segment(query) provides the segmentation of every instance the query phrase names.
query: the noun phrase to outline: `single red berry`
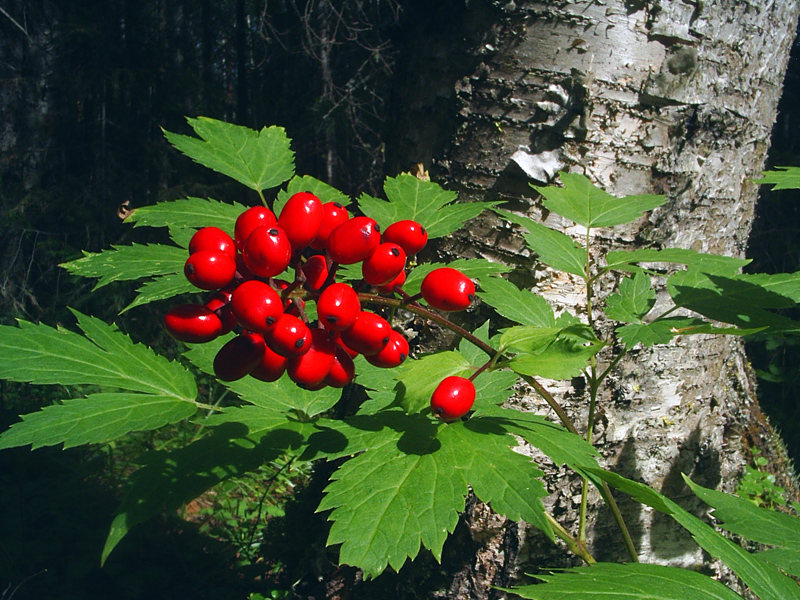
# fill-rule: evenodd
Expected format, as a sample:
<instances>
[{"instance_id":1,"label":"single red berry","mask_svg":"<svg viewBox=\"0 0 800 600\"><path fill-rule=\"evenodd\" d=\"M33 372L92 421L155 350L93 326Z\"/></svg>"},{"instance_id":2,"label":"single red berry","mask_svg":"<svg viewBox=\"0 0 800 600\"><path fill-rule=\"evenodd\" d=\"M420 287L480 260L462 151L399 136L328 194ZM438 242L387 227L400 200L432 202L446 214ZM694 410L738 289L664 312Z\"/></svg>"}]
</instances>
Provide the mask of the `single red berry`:
<instances>
[{"instance_id":1,"label":"single red berry","mask_svg":"<svg viewBox=\"0 0 800 600\"><path fill-rule=\"evenodd\" d=\"M323 204L323 217L321 225L316 238L310 244L312 248L318 251L325 250L328 238L330 234L336 227L350 219L348 212L342 205L337 202L328 202Z\"/></svg>"},{"instance_id":2,"label":"single red berry","mask_svg":"<svg viewBox=\"0 0 800 600\"><path fill-rule=\"evenodd\" d=\"M190 343L203 343L211 341L223 333L223 324L219 316L206 306L194 304L183 304L172 307L166 314L164 318L165 327L171 336L178 340Z\"/></svg>"},{"instance_id":3,"label":"single red berry","mask_svg":"<svg viewBox=\"0 0 800 600\"><path fill-rule=\"evenodd\" d=\"M328 386L338 388L342 388L352 382L355 377L355 365L352 358L343 346L337 344L334 360L328 373L323 382Z\"/></svg>"},{"instance_id":4,"label":"single red berry","mask_svg":"<svg viewBox=\"0 0 800 600\"><path fill-rule=\"evenodd\" d=\"M341 338L348 347L366 356L377 354L388 344L392 330L387 320L375 313L367 311L360 311L354 324L349 328L341 332Z\"/></svg>"},{"instance_id":5,"label":"single red berry","mask_svg":"<svg viewBox=\"0 0 800 600\"><path fill-rule=\"evenodd\" d=\"M277 220L273 212L269 209L263 206L256 206L248 209L239 215L235 223L234 234L235 245L238 250L242 251L249 236L256 228L263 226L273 226L277 224Z\"/></svg>"},{"instance_id":6,"label":"single red berry","mask_svg":"<svg viewBox=\"0 0 800 600\"><path fill-rule=\"evenodd\" d=\"M424 227L415 221L411 220L402 220L389 225L383 233L383 241L395 243L402 247L409 256L413 255L420 251L427 244L428 234Z\"/></svg>"},{"instance_id":7,"label":"single red berry","mask_svg":"<svg viewBox=\"0 0 800 600\"><path fill-rule=\"evenodd\" d=\"M266 226L255 229L249 236L242 252L245 264L256 276L266 278L273 277L283 272L289 265L292 254L292 246L284 231L276 226L271 227Z\"/></svg>"},{"instance_id":8,"label":"single red berry","mask_svg":"<svg viewBox=\"0 0 800 600\"><path fill-rule=\"evenodd\" d=\"M310 244L317 236L323 220L323 204L317 196L309 192L300 192L291 196L283 208L277 222L278 226L284 230L291 243L292 247L296 250L304 248Z\"/></svg>"},{"instance_id":9,"label":"single red berry","mask_svg":"<svg viewBox=\"0 0 800 600\"><path fill-rule=\"evenodd\" d=\"M232 291L228 287L213 294L204 305L211 310L220 318L222 325L222 334L229 333L237 324L237 320L231 305Z\"/></svg>"},{"instance_id":10,"label":"single red berry","mask_svg":"<svg viewBox=\"0 0 800 600\"><path fill-rule=\"evenodd\" d=\"M268 347L278 354L287 357L294 357L303 354L309 350L312 338L310 328L299 318L291 314L284 313L270 330L264 336Z\"/></svg>"},{"instance_id":11,"label":"single red berry","mask_svg":"<svg viewBox=\"0 0 800 600\"><path fill-rule=\"evenodd\" d=\"M251 376L262 381L269 382L276 381L281 378L285 371L288 363L288 359L273 351L267 346L265 349L264 354L257 366L249 373Z\"/></svg>"},{"instance_id":12,"label":"single red berry","mask_svg":"<svg viewBox=\"0 0 800 600\"><path fill-rule=\"evenodd\" d=\"M395 293L395 287L402 287L406 280L406 274L404 270L403 270L390 282L386 284L379 287L377 291L381 294L389 295Z\"/></svg>"},{"instance_id":13,"label":"single red berry","mask_svg":"<svg viewBox=\"0 0 800 600\"><path fill-rule=\"evenodd\" d=\"M355 322L361 310L361 305L357 294L352 287L344 283L333 283L324 290L317 301L317 311L319 320L325 328L335 331L342 331L352 326Z\"/></svg>"},{"instance_id":14,"label":"single red berry","mask_svg":"<svg viewBox=\"0 0 800 600\"><path fill-rule=\"evenodd\" d=\"M362 276L367 283L374 286L378 286L386 284L393 280L404 270L406 262L406 254L402 247L394 243L382 243L376 249L362 264Z\"/></svg>"},{"instance_id":15,"label":"single red berry","mask_svg":"<svg viewBox=\"0 0 800 600\"><path fill-rule=\"evenodd\" d=\"M217 352L213 364L214 373L221 381L235 381L250 373L258 365L262 358L266 347L263 337L259 334L254 332L243 332L230 340Z\"/></svg>"},{"instance_id":16,"label":"single red berry","mask_svg":"<svg viewBox=\"0 0 800 600\"><path fill-rule=\"evenodd\" d=\"M313 291L321 289L328 277L329 271L327 264L327 258L323 255L313 255L304 263L302 268L303 274L306 278L306 287Z\"/></svg>"},{"instance_id":17,"label":"single red berry","mask_svg":"<svg viewBox=\"0 0 800 600\"><path fill-rule=\"evenodd\" d=\"M336 227L329 235L326 247L328 254L333 261L342 264L353 264L367 259L380 243L380 228L374 220L368 217L354 217Z\"/></svg>"},{"instance_id":18,"label":"single red berry","mask_svg":"<svg viewBox=\"0 0 800 600\"><path fill-rule=\"evenodd\" d=\"M211 226L199 229L191 238L188 249L191 255L200 250L218 250L229 254L235 260L237 253L233 239L224 231L216 227Z\"/></svg>"},{"instance_id":19,"label":"single red berry","mask_svg":"<svg viewBox=\"0 0 800 600\"><path fill-rule=\"evenodd\" d=\"M370 356L366 356L366 360L371 364L378 367L387 368L393 368L398 366L404 362L408 355L409 351L409 344L405 337L393 329L389 335L389 340L385 347L379 353Z\"/></svg>"},{"instance_id":20,"label":"single red berry","mask_svg":"<svg viewBox=\"0 0 800 600\"><path fill-rule=\"evenodd\" d=\"M287 372L290 378L300 386L309 389L313 389L322 382L328 374L334 361L336 346L329 333L322 329L316 328L311 330L312 340L310 349L303 355L289 359L287 366Z\"/></svg>"},{"instance_id":21,"label":"single red berry","mask_svg":"<svg viewBox=\"0 0 800 600\"><path fill-rule=\"evenodd\" d=\"M433 393L431 399L431 408L434 414L444 421L453 421L465 415L473 406L476 395L476 391L473 382L467 378L456 376L449 376L442 380Z\"/></svg>"},{"instance_id":22,"label":"single red berry","mask_svg":"<svg viewBox=\"0 0 800 600\"><path fill-rule=\"evenodd\" d=\"M195 286L204 290L215 290L227 286L234 278L236 271L236 262L228 253L216 250L201 250L190 255L185 264L184 273L187 279Z\"/></svg>"},{"instance_id":23,"label":"single red berry","mask_svg":"<svg viewBox=\"0 0 800 600\"><path fill-rule=\"evenodd\" d=\"M442 267L430 272L424 279L421 285L422 296L428 304L442 311L451 311L462 310L468 307L474 299L475 287L472 281L458 270L447 267Z\"/></svg>"},{"instance_id":24,"label":"single red berry","mask_svg":"<svg viewBox=\"0 0 800 600\"><path fill-rule=\"evenodd\" d=\"M238 322L246 329L264 333L274 326L282 315L284 308L283 302L279 294L270 286L266 283L258 280L249 280L240 284L232 293L231 307Z\"/></svg>"}]
</instances>

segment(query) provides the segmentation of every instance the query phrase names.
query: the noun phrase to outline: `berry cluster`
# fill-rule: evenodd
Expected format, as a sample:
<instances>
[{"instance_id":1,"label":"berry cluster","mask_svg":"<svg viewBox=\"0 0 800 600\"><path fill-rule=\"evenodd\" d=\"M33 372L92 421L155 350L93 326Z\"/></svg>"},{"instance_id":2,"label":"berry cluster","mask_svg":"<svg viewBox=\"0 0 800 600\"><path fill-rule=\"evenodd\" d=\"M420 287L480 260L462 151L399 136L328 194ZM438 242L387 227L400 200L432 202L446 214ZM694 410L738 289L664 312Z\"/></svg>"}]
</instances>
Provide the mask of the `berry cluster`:
<instances>
[{"instance_id":1,"label":"berry cluster","mask_svg":"<svg viewBox=\"0 0 800 600\"><path fill-rule=\"evenodd\" d=\"M184 271L189 282L201 289L215 292L204 304L182 304L169 309L164 320L168 332L176 339L191 343L206 343L235 329L239 332L218 351L214 361L215 376L224 381L234 381L248 375L267 382L276 380L286 373L298 386L313 390L329 386L340 388L353 381L355 370L353 359L360 353L374 366L389 368L400 365L409 354L408 341L379 314L362 308L362 297L356 289L367 285L383 295L400 294L409 304L417 301L403 292L407 256L417 254L427 243L427 232L419 223L409 220L396 221L382 232L373 218L351 215L338 202L323 203L310 191L293 194L277 217L269 208L258 206L245 210L236 220L233 237L213 225L198 230L192 238ZM446 267L433 270L424 278L419 296L431 306L445 312L466 309L474 299L475 287L471 280L456 269ZM475 395L471 380L447 377L434 394L432 409L444 420L457 419L470 409ZM349 265L361 263L363 282L355 287L335 280L337 265ZM316 302L317 322L310 324L305 312L305 301ZM294 281L276 278L293 266Z\"/></svg>"}]
</instances>

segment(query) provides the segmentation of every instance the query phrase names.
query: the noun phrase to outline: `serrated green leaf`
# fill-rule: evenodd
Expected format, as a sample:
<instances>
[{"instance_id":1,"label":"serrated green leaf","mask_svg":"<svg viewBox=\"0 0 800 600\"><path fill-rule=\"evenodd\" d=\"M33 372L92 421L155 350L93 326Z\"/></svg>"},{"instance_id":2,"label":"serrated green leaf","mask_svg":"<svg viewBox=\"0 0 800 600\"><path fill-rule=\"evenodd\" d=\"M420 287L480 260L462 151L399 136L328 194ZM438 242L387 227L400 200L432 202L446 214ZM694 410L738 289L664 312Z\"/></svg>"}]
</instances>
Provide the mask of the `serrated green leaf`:
<instances>
[{"instance_id":1,"label":"serrated green leaf","mask_svg":"<svg viewBox=\"0 0 800 600\"><path fill-rule=\"evenodd\" d=\"M774 184L773 191L777 190L792 189L800 189L800 167L792 166L781 166L769 171L762 172L762 179L753 180L762 185Z\"/></svg>"},{"instance_id":2,"label":"serrated green leaf","mask_svg":"<svg viewBox=\"0 0 800 600\"><path fill-rule=\"evenodd\" d=\"M284 129L276 126L265 127L258 131L205 117L186 119L200 139L164 131L165 135L170 143L184 154L200 164L234 179L254 190L259 191L277 186L291 178L294 173L294 154L290 148L290 142Z\"/></svg>"},{"instance_id":3,"label":"serrated green leaf","mask_svg":"<svg viewBox=\"0 0 800 600\"><path fill-rule=\"evenodd\" d=\"M501 209L493 209L508 220L528 230L529 233L524 235L527 245L538 255L538 259L543 263L557 270L564 271L581 277L585 277L586 251L575 243L569 236L532 220Z\"/></svg>"},{"instance_id":4,"label":"serrated green leaf","mask_svg":"<svg viewBox=\"0 0 800 600\"><path fill-rule=\"evenodd\" d=\"M595 475L620 490L630 495L638 501L670 516L691 533L696 542L714 558L721 560L738 575L761 600L787 600L800 598L800 589L794 581L780 572L777 567L760 559L715 531L712 527L683 509L672 501L648 486L627 479L619 475L602 470L591 470Z\"/></svg>"},{"instance_id":5,"label":"serrated green leaf","mask_svg":"<svg viewBox=\"0 0 800 600\"><path fill-rule=\"evenodd\" d=\"M655 292L651 287L651 278L642 271L637 271L633 276L624 278L620 284L619 291L607 297L604 312L611 319L627 323L642 323L642 319L651 309L655 303Z\"/></svg>"},{"instance_id":6,"label":"serrated green leaf","mask_svg":"<svg viewBox=\"0 0 800 600\"><path fill-rule=\"evenodd\" d=\"M544 196L543 203L546 208L587 228L596 227L609 227L631 222L641 217L648 211L662 205L666 201L664 196L647 194L641 195L630 195L619 199L596 186L583 174L560 172L559 176L565 187L549 186L531 186Z\"/></svg>"},{"instance_id":7,"label":"serrated green leaf","mask_svg":"<svg viewBox=\"0 0 800 600\"><path fill-rule=\"evenodd\" d=\"M452 375L464 376L470 372L470 366L467 360L460 354L454 351L444 351L418 359L409 359L395 370L395 377L398 383L398 402L409 413L419 412L429 406L431 396L437 385L446 377Z\"/></svg>"},{"instance_id":8,"label":"serrated green leaf","mask_svg":"<svg viewBox=\"0 0 800 600\"><path fill-rule=\"evenodd\" d=\"M556 574L535 576L545 583L504 589L523 598L535 600L584 600L590 598L594 600L627 600L633 598L640 600L741 600L740 596L716 580L697 572L675 567L638 563L626 564L598 563L589 567L578 567Z\"/></svg>"},{"instance_id":9,"label":"serrated green leaf","mask_svg":"<svg viewBox=\"0 0 800 600\"><path fill-rule=\"evenodd\" d=\"M166 299L185 294L197 294L205 292L197 288L186 279L185 275L181 272L161 276L145 283L136 290L137 294L133 301L122 310L120 314L124 313L130 309L156 301Z\"/></svg>"},{"instance_id":10,"label":"serrated green leaf","mask_svg":"<svg viewBox=\"0 0 800 600\"><path fill-rule=\"evenodd\" d=\"M512 327L504 331L499 339L500 349L504 351L510 349L528 353L538 353L543 351L552 343L557 339L562 329L555 327L521 326Z\"/></svg>"},{"instance_id":11,"label":"serrated green leaf","mask_svg":"<svg viewBox=\"0 0 800 600\"><path fill-rule=\"evenodd\" d=\"M508 370L496 370L482 373L473 381L476 389L476 400L473 408L477 414L481 414L484 407L501 404L507 400L513 393L512 387L520 377L515 373Z\"/></svg>"},{"instance_id":12,"label":"serrated green leaf","mask_svg":"<svg viewBox=\"0 0 800 600\"><path fill-rule=\"evenodd\" d=\"M647 324L639 323L624 325L617 330L618 337L625 345L628 350L640 343L645 347L650 347L657 344L667 344L672 338L682 335L708 334L723 335L750 335L763 331L763 328L743 329L732 327L727 328L714 326L703 319L688 317L671 317L657 320Z\"/></svg>"},{"instance_id":13,"label":"serrated green leaf","mask_svg":"<svg viewBox=\"0 0 800 600\"><path fill-rule=\"evenodd\" d=\"M397 384L394 371L372 365L360 354L354 359L356 375L355 382L364 387L369 398L360 405L358 414L372 414L393 404L396 396L395 388Z\"/></svg>"},{"instance_id":14,"label":"serrated green leaf","mask_svg":"<svg viewBox=\"0 0 800 600\"><path fill-rule=\"evenodd\" d=\"M113 250L105 250L99 253L83 252L85 257L59 265L75 275L91 278L100 278L94 288L95 290L116 281L127 281L183 272L188 255L185 249L173 246L156 244L150 245L134 244L127 246L112 246Z\"/></svg>"},{"instance_id":15,"label":"serrated green leaf","mask_svg":"<svg viewBox=\"0 0 800 600\"><path fill-rule=\"evenodd\" d=\"M126 221L133 222L135 227L145 226L150 227L166 227L182 229L197 229L208 226L215 226L233 236L235 222L239 215L248 207L236 202L230 203L209 199L191 197L162 203L136 208Z\"/></svg>"},{"instance_id":16,"label":"serrated green leaf","mask_svg":"<svg viewBox=\"0 0 800 600\"><path fill-rule=\"evenodd\" d=\"M457 194L444 189L436 183L419 179L405 172L394 178L388 177L384 183L384 189L388 202L363 194L358 199L359 207L364 214L376 220L383 230L396 221L409 219L416 221L426 228L429 239L445 236L457 230L466 222L476 217L484 210L496 204L480 202L456 204Z\"/></svg>"},{"instance_id":17,"label":"serrated green leaf","mask_svg":"<svg viewBox=\"0 0 800 600\"><path fill-rule=\"evenodd\" d=\"M750 263L751 259L747 259L702 253L690 249L670 248L661 250L646 248L632 251L611 251L606 257L607 264L603 271L625 269L631 265L635 265L639 263L654 263L683 264L706 273L725 275L734 275L743 267Z\"/></svg>"},{"instance_id":18,"label":"serrated green leaf","mask_svg":"<svg viewBox=\"0 0 800 600\"><path fill-rule=\"evenodd\" d=\"M160 396L153 394L121 393L96 393L80 399L68 399L59 404L48 406L37 412L23 415L23 421L14 424L0 436L0 449L22 446L30 444L32 449L63 443L64 449L86 444L103 443L117 439L132 431L153 430L168 424L180 421L193 415L197 408L194 402L179 400L172 396Z\"/></svg>"},{"instance_id":19,"label":"serrated green leaf","mask_svg":"<svg viewBox=\"0 0 800 600\"><path fill-rule=\"evenodd\" d=\"M588 364L589 359L603 348L604 344L596 339L586 325L574 325L563 329L523 326L511 328L500 337L501 347L520 351L509 363L509 367L519 374L554 379L568 379L579 375Z\"/></svg>"},{"instance_id":20,"label":"serrated green leaf","mask_svg":"<svg viewBox=\"0 0 800 600\"><path fill-rule=\"evenodd\" d=\"M317 196L323 204L330 202L337 202L346 208L350 203L350 198L337 189L322 181L308 175L296 176L291 179L285 189L280 190L273 205L273 210L276 216L279 216L283 208L290 197L296 193L303 192L310 192Z\"/></svg>"},{"instance_id":21,"label":"serrated green leaf","mask_svg":"<svg viewBox=\"0 0 800 600\"><path fill-rule=\"evenodd\" d=\"M502 316L516 323L523 325L530 325L542 327L555 327L555 319L552 307L544 298L530 291L522 290L512 283L504 279L498 278L484 278L481 282L482 291L477 294L485 303L491 306Z\"/></svg>"},{"instance_id":22,"label":"serrated green leaf","mask_svg":"<svg viewBox=\"0 0 800 600\"><path fill-rule=\"evenodd\" d=\"M414 295L420 291L421 285L426 275L437 268L446 267L457 269L469 278L478 280L479 284L485 279L494 276L510 271L511 267L499 263L495 263L484 259L459 259L448 263L425 263L418 266L408 274L406 282L403 286L404 291L410 295Z\"/></svg>"}]
</instances>

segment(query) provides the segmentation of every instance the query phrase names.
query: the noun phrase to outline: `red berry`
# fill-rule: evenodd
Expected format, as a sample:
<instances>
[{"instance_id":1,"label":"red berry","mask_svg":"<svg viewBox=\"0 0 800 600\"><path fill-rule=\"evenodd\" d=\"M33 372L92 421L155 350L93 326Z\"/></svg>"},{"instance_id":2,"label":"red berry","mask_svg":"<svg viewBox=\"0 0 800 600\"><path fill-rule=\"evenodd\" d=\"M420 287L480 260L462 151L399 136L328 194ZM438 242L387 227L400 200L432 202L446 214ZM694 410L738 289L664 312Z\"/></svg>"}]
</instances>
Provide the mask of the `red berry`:
<instances>
[{"instance_id":1,"label":"red berry","mask_svg":"<svg viewBox=\"0 0 800 600\"><path fill-rule=\"evenodd\" d=\"M265 340L269 348L278 354L287 357L294 357L303 354L309 350L312 338L310 329L299 317L284 313L278 320L265 336Z\"/></svg>"},{"instance_id":2,"label":"red berry","mask_svg":"<svg viewBox=\"0 0 800 600\"><path fill-rule=\"evenodd\" d=\"M328 329L335 331L342 331L352 326L355 322L361 310L361 305L357 294L352 287L344 283L333 283L324 290L317 301L317 310L319 321Z\"/></svg>"},{"instance_id":3,"label":"red berry","mask_svg":"<svg viewBox=\"0 0 800 600\"><path fill-rule=\"evenodd\" d=\"M242 252L245 264L256 276L266 278L273 277L280 274L288 267L292 254L292 246L284 231L276 226L271 227L266 226L255 229L249 236Z\"/></svg>"},{"instance_id":4,"label":"red berry","mask_svg":"<svg viewBox=\"0 0 800 600\"><path fill-rule=\"evenodd\" d=\"M278 293L266 283L258 280L250 280L242 283L232 292L231 307L238 322L246 329L262 333L267 331L276 324L283 313L284 308L282 299Z\"/></svg>"},{"instance_id":5,"label":"red berry","mask_svg":"<svg viewBox=\"0 0 800 600\"><path fill-rule=\"evenodd\" d=\"M277 220L273 212L269 209L263 206L256 206L248 209L241 213L237 219L235 224L234 233L235 245L238 250L242 251L249 236L256 228L263 226L273 226L277 224Z\"/></svg>"},{"instance_id":6,"label":"red berry","mask_svg":"<svg viewBox=\"0 0 800 600\"><path fill-rule=\"evenodd\" d=\"M349 328L341 332L341 338L348 347L366 356L377 354L388 344L392 330L388 321L375 313L367 311L360 311L354 324Z\"/></svg>"},{"instance_id":7,"label":"red berry","mask_svg":"<svg viewBox=\"0 0 800 600\"><path fill-rule=\"evenodd\" d=\"M269 382L277 381L284 374L288 362L287 358L276 353L267 346L265 349L264 354L257 366L249 373L251 376L262 381Z\"/></svg>"},{"instance_id":8,"label":"red berry","mask_svg":"<svg viewBox=\"0 0 800 600\"><path fill-rule=\"evenodd\" d=\"M379 287L378 292L381 294L387 294L387 295L395 293L395 287L402 287L406 280L406 274L404 270L403 270L390 282L386 284Z\"/></svg>"},{"instance_id":9,"label":"red berry","mask_svg":"<svg viewBox=\"0 0 800 600\"><path fill-rule=\"evenodd\" d=\"M449 376L442 380L432 394L431 403L431 409L439 418L445 421L453 421L463 416L471 409L476 396L476 392L473 382L463 377L455 376Z\"/></svg>"},{"instance_id":10,"label":"red berry","mask_svg":"<svg viewBox=\"0 0 800 600\"><path fill-rule=\"evenodd\" d=\"M190 255L185 264L184 271L186 278L197 287L204 290L215 290L227 286L234 278L236 271L236 262L228 253L216 250L201 250Z\"/></svg>"},{"instance_id":11,"label":"red berry","mask_svg":"<svg viewBox=\"0 0 800 600\"><path fill-rule=\"evenodd\" d=\"M323 382L333 364L336 351L336 345L328 332L322 329L317 328L311 330L312 340L310 349L304 354L298 357L290 358L287 365L287 372L292 380L303 388L312 389Z\"/></svg>"},{"instance_id":12,"label":"red berry","mask_svg":"<svg viewBox=\"0 0 800 600\"><path fill-rule=\"evenodd\" d=\"M234 381L240 379L256 368L263 356L266 346L263 338L260 334L253 332L245 332L229 340L216 354L213 365L215 375L222 381Z\"/></svg>"},{"instance_id":13,"label":"red berry","mask_svg":"<svg viewBox=\"0 0 800 600\"><path fill-rule=\"evenodd\" d=\"M420 224L412 220L402 220L389 225L383 233L383 241L395 243L402 247L409 256L416 254L426 245L428 237L427 232Z\"/></svg>"},{"instance_id":14,"label":"red berry","mask_svg":"<svg viewBox=\"0 0 800 600\"><path fill-rule=\"evenodd\" d=\"M332 335L334 335L334 340L337 346L341 348L350 358L355 359L359 354L358 352L350 348L345 344L340 335L336 335L337 332L333 332Z\"/></svg>"},{"instance_id":15,"label":"red berry","mask_svg":"<svg viewBox=\"0 0 800 600\"><path fill-rule=\"evenodd\" d=\"M365 357L367 361L374 366L385 368L391 368L399 366L407 358L409 351L409 346L408 342L402 334L396 331L392 330L389 336L389 340L385 347L378 353L374 355Z\"/></svg>"},{"instance_id":16,"label":"red berry","mask_svg":"<svg viewBox=\"0 0 800 600\"><path fill-rule=\"evenodd\" d=\"M342 388L353 381L355 377L355 366L352 358L343 346L337 344L334 360L328 373L323 382L328 386L338 388Z\"/></svg>"},{"instance_id":17,"label":"red berry","mask_svg":"<svg viewBox=\"0 0 800 600\"><path fill-rule=\"evenodd\" d=\"M223 333L223 324L219 316L206 306L194 304L184 304L172 307L166 314L164 318L165 327L172 337L178 340L190 343L203 343L211 341Z\"/></svg>"},{"instance_id":18,"label":"red berry","mask_svg":"<svg viewBox=\"0 0 800 600\"><path fill-rule=\"evenodd\" d=\"M447 267L442 267L430 272L424 279L421 285L422 297L432 306L443 311L455 311L467 308L474 299L475 287L472 281L458 270Z\"/></svg>"},{"instance_id":19,"label":"red berry","mask_svg":"<svg viewBox=\"0 0 800 600\"><path fill-rule=\"evenodd\" d=\"M230 332L237 325L237 320L230 303L232 296L232 291L226 289L222 289L210 297L204 305L211 310L220 318L222 325L222 335Z\"/></svg>"},{"instance_id":20,"label":"red berry","mask_svg":"<svg viewBox=\"0 0 800 600\"><path fill-rule=\"evenodd\" d=\"M326 247L329 255L333 261L342 264L353 264L367 259L380 243L380 230L377 224L373 219L366 217L354 217L336 227L329 235Z\"/></svg>"},{"instance_id":21,"label":"red berry","mask_svg":"<svg viewBox=\"0 0 800 600\"><path fill-rule=\"evenodd\" d=\"M337 202L329 202L323 204L323 217L321 225L316 238L310 244L312 248L318 251L325 250L328 238L333 230L339 225L349 220L350 216L345 208Z\"/></svg>"},{"instance_id":22,"label":"red berry","mask_svg":"<svg viewBox=\"0 0 800 600\"><path fill-rule=\"evenodd\" d=\"M398 276L404 269L406 262L406 254L402 247L393 243L384 243L379 245L376 249L362 264L362 276L367 283L374 286L380 286L388 283Z\"/></svg>"},{"instance_id":23,"label":"red berry","mask_svg":"<svg viewBox=\"0 0 800 600\"><path fill-rule=\"evenodd\" d=\"M328 277L329 271L327 264L327 258L323 255L313 255L304 264L302 268L303 273L306 278L306 287L311 290L315 291L321 289Z\"/></svg>"},{"instance_id":24,"label":"red berry","mask_svg":"<svg viewBox=\"0 0 800 600\"><path fill-rule=\"evenodd\" d=\"M300 192L291 196L282 210L277 223L285 232L295 250L305 248L316 238L323 220L323 205L319 198L310 192Z\"/></svg>"},{"instance_id":25,"label":"red berry","mask_svg":"<svg viewBox=\"0 0 800 600\"><path fill-rule=\"evenodd\" d=\"M233 239L224 231L216 227L203 227L196 232L191 238L188 249L191 255L200 250L215 250L227 253L235 260L237 252Z\"/></svg>"}]
</instances>

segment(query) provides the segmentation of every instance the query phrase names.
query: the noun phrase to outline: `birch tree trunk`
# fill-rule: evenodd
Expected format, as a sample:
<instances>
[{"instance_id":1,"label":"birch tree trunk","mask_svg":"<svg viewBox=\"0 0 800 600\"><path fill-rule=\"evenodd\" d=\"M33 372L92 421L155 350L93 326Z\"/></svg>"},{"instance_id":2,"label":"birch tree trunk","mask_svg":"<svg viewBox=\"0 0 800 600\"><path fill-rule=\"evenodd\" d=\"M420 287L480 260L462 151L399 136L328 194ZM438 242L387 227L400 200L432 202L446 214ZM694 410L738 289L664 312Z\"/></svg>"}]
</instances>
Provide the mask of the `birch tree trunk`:
<instances>
[{"instance_id":1,"label":"birch tree trunk","mask_svg":"<svg viewBox=\"0 0 800 600\"><path fill-rule=\"evenodd\" d=\"M543 209L530 185L553 182L559 169L583 173L614 195L664 193L668 203L630 226L598 231L592 241L600 256L611 249L677 247L734 256L745 254L757 193L755 179L763 166L800 7L798 1L684 0L535 2L515 0L493 4L473 2L435 32L424 30L409 44L415 49L399 99L404 108L394 162L402 171L415 162L431 164L432 178L459 192L461 201L500 200L511 209L575 236L581 233ZM793 477L779 441L758 408L752 375L738 339L695 335L648 350L633 351L618 365L600 400L600 419L593 439L610 469L648 484L702 516L704 510L690 499L680 473L706 486L732 492L753 446L770 455L790 486ZM516 583L523 572L573 563L534 530L496 517L484 504L472 503L451 546L436 591L405 593L394 587L395 597L491 598L504 596L489 586ZM513 278L548 298L556 307L587 317L578 280L541 267L525 250L518 234L485 215L440 251L444 254L480 256L517 265ZM689 536L667 518L619 498L641 561L698 568L706 559ZM590 549L598 560L626 560L624 546L610 516L594 496L589 527ZM569 528L577 522L580 482L551 465L549 509ZM586 423L588 404L581 381L544 383L564 404L576 424ZM530 390L522 389L517 402L520 409L547 413L548 407ZM600 296L612 291L615 280L600 281Z\"/></svg>"}]
</instances>

